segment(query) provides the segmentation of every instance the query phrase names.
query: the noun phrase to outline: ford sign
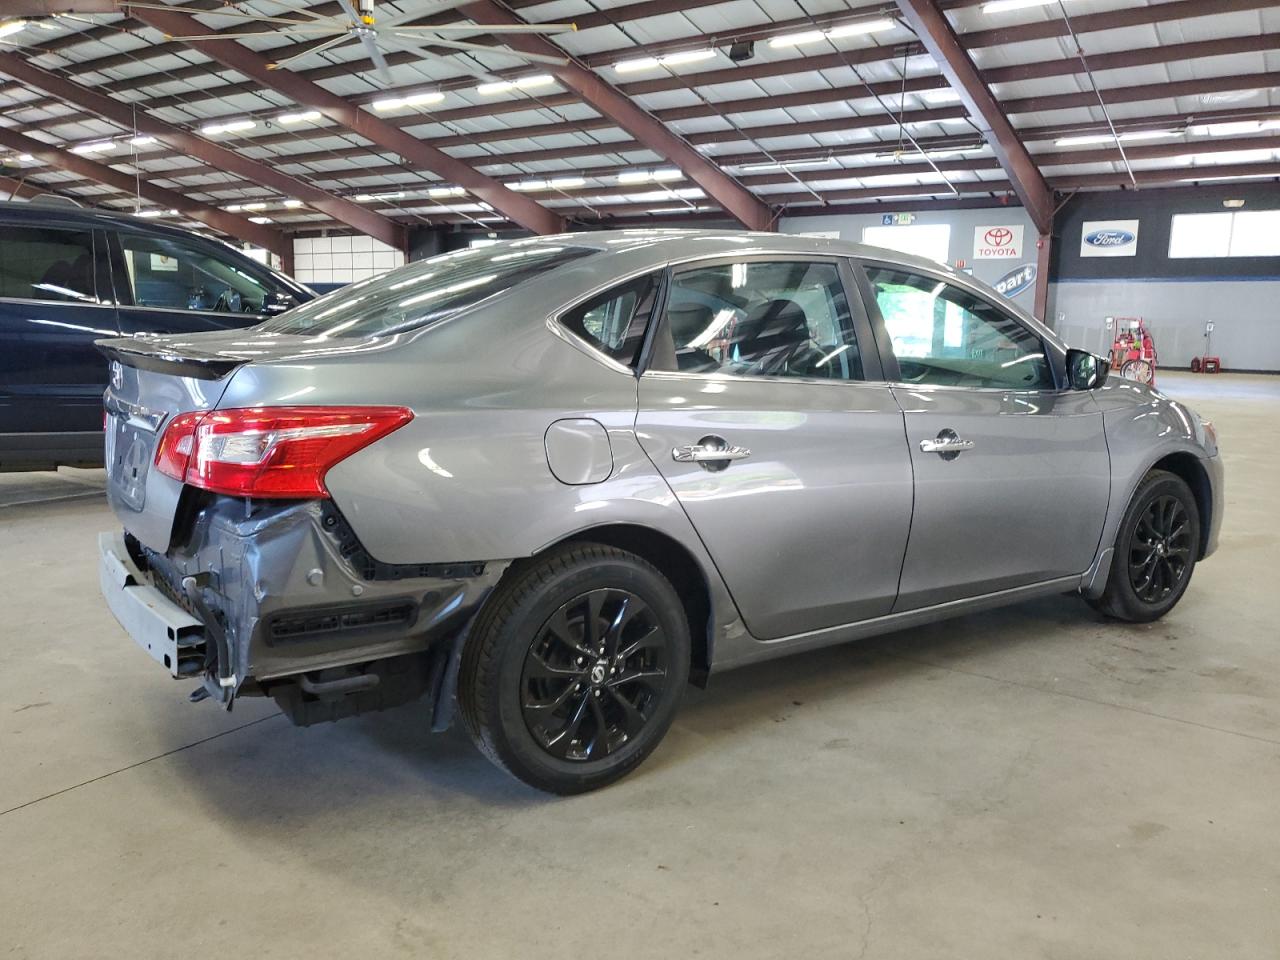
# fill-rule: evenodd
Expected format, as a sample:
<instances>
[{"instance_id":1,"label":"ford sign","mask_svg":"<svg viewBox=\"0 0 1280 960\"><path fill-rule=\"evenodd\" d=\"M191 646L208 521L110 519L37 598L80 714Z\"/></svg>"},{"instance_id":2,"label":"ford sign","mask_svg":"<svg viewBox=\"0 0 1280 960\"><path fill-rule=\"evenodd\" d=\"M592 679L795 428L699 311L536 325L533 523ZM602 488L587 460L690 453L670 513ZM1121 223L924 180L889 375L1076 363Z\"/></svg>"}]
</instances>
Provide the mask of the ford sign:
<instances>
[{"instance_id":1,"label":"ford sign","mask_svg":"<svg viewBox=\"0 0 1280 960\"><path fill-rule=\"evenodd\" d=\"M1120 230L1099 230L1084 236L1084 242L1092 247L1101 248L1114 248L1128 245L1136 242L1136 235L1128 231Z\"/></svg>"},{"instance_id":2,"label":"ford sign","mask_svg":"<svg viewBox=\"0 0 1280 960\"><path fill-rule=\"evenodd\" d=\"M1028 289L1035 281L1037 274L1037 268L1035 264L1025 264L1012 271L993 284L995 290L1007 298L1012 298Z\"/></svg>"}]
</instances>

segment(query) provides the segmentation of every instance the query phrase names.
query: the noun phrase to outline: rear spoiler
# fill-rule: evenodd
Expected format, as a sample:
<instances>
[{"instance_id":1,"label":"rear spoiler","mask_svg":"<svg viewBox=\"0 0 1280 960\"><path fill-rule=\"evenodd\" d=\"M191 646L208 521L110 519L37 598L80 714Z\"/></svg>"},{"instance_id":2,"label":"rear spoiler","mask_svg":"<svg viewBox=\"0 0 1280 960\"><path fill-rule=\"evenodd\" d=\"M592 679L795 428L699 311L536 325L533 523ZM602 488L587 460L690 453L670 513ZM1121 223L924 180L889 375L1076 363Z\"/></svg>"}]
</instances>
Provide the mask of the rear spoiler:
<instances>
[{"instance_id":1,"label":"rear spoiler","mask_svg":"<svg viewBox=\"0 0 1280 960\"><path fill-rule=\"evenodd\" d=\"M157 341L143 337L96 339L95 345L108 359L129 366L144 370L203 380L219 380L247 362L247 358L242 358L211 354L185 349L180 353Z\"/></svg>"}]
</instances>

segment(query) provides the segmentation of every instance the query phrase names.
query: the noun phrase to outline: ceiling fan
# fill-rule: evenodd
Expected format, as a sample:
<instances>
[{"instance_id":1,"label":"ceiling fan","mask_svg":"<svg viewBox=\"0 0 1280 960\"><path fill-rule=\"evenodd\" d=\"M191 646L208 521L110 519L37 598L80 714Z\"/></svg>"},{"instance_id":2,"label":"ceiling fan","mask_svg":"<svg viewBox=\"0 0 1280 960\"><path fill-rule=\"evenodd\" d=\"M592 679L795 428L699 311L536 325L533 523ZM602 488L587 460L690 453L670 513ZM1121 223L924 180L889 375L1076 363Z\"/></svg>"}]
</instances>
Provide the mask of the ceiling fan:
<instances>
[{"instance_id":1,"label":"ceiling fan","mask_svg":"<svg viewBox=\"0 0 1280 960\"><path fill-rule=\"evenodd\" d=\"M467 53L482 53L507 57L522 61L563 65L568 58L520 51L504 47L449 38L458 34L533 34L554 35L577 30L574 23L515 24L482 24L466 22L412 26L408 22L461 6L467 0L440 0L381 21L375 16L374 0L337 0L343 10L341 15L327 16L300 9L294 11L307 17L307 21L229 11L197 9L128 0L119 6L184 12L193 15L215 15L279 25L275 33L301 40L329 37L303 51L273 62L269 69L280 69L296 61L358 40L385 83L392 82L385 51L408 51L424 59L434 59L467 73L487 80L493 78L490 71L467 57L445 57L422 47L431 46ZM166 35L166 39L194 42L264 36L261 32L228 32L199 35Z\"/></svg>"}]
</instances>

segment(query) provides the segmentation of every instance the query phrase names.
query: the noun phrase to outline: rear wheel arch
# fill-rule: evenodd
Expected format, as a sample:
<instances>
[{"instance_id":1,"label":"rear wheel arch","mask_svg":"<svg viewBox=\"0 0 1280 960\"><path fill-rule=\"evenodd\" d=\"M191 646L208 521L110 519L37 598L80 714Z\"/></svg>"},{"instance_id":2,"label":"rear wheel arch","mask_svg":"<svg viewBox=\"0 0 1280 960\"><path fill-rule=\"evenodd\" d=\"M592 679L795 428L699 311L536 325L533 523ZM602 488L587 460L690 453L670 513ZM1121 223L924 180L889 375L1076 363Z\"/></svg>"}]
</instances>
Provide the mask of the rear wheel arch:
<instances>
[{"instance_id":1,"label":"rear wheel arch","mask_svg":"<svg viewBox=\"0 0 1280 960\"><path fill-rule=\"evenodd\" d=\"M670 583L680 597L688 624L691 643L690 681L700 687L705 687L710 669L712 652L711 590L705 573L693 554L675 538L648 527L631 523L614 523L581 530L549 544L530 557L513 562L504 575L504 579L515 576L529 564L545 554L571 543L593 543L610 546L636 554L656 568Z\"/></svg>"}]
</instances>

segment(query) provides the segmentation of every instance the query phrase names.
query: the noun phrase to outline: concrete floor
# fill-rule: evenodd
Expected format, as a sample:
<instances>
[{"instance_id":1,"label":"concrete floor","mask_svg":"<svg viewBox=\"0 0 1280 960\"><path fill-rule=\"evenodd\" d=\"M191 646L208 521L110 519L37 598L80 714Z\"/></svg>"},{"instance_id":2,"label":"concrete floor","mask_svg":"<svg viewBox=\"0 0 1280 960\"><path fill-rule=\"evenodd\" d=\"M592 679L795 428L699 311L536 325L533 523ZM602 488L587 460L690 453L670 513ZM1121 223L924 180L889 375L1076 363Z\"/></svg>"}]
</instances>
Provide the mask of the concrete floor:
<instances>
[{"instance_id":1,"label":"concrete floor","mask_svg":"<svg viewBox=\"0 0 1280 960\"><path fill-rule=\"evenodd\" d=\"M668 739L636 776L599 794L558 801L532 792L487 765L459 732L431 737L417 707L307 730L293 729L268 703L245 701L231 715L185 702L185 690L133 648L97 598L93 536L114 524L90 473L1 479L0 527L0 956L24 958L165 957L214 948L266 957L713 957L1018 958L1273 958L1280 956L1280 582L1280 528L1274 508L1280 464L1280 378L1161 375L1163 387L1217 421L1228 472L1228 509L1220 553L1199 569L1184 602L1163 622L1143 628L1104 622L1071 597L1042 601L720 676L706 692L691 691Z\"/></svg>"}]
</instances>

